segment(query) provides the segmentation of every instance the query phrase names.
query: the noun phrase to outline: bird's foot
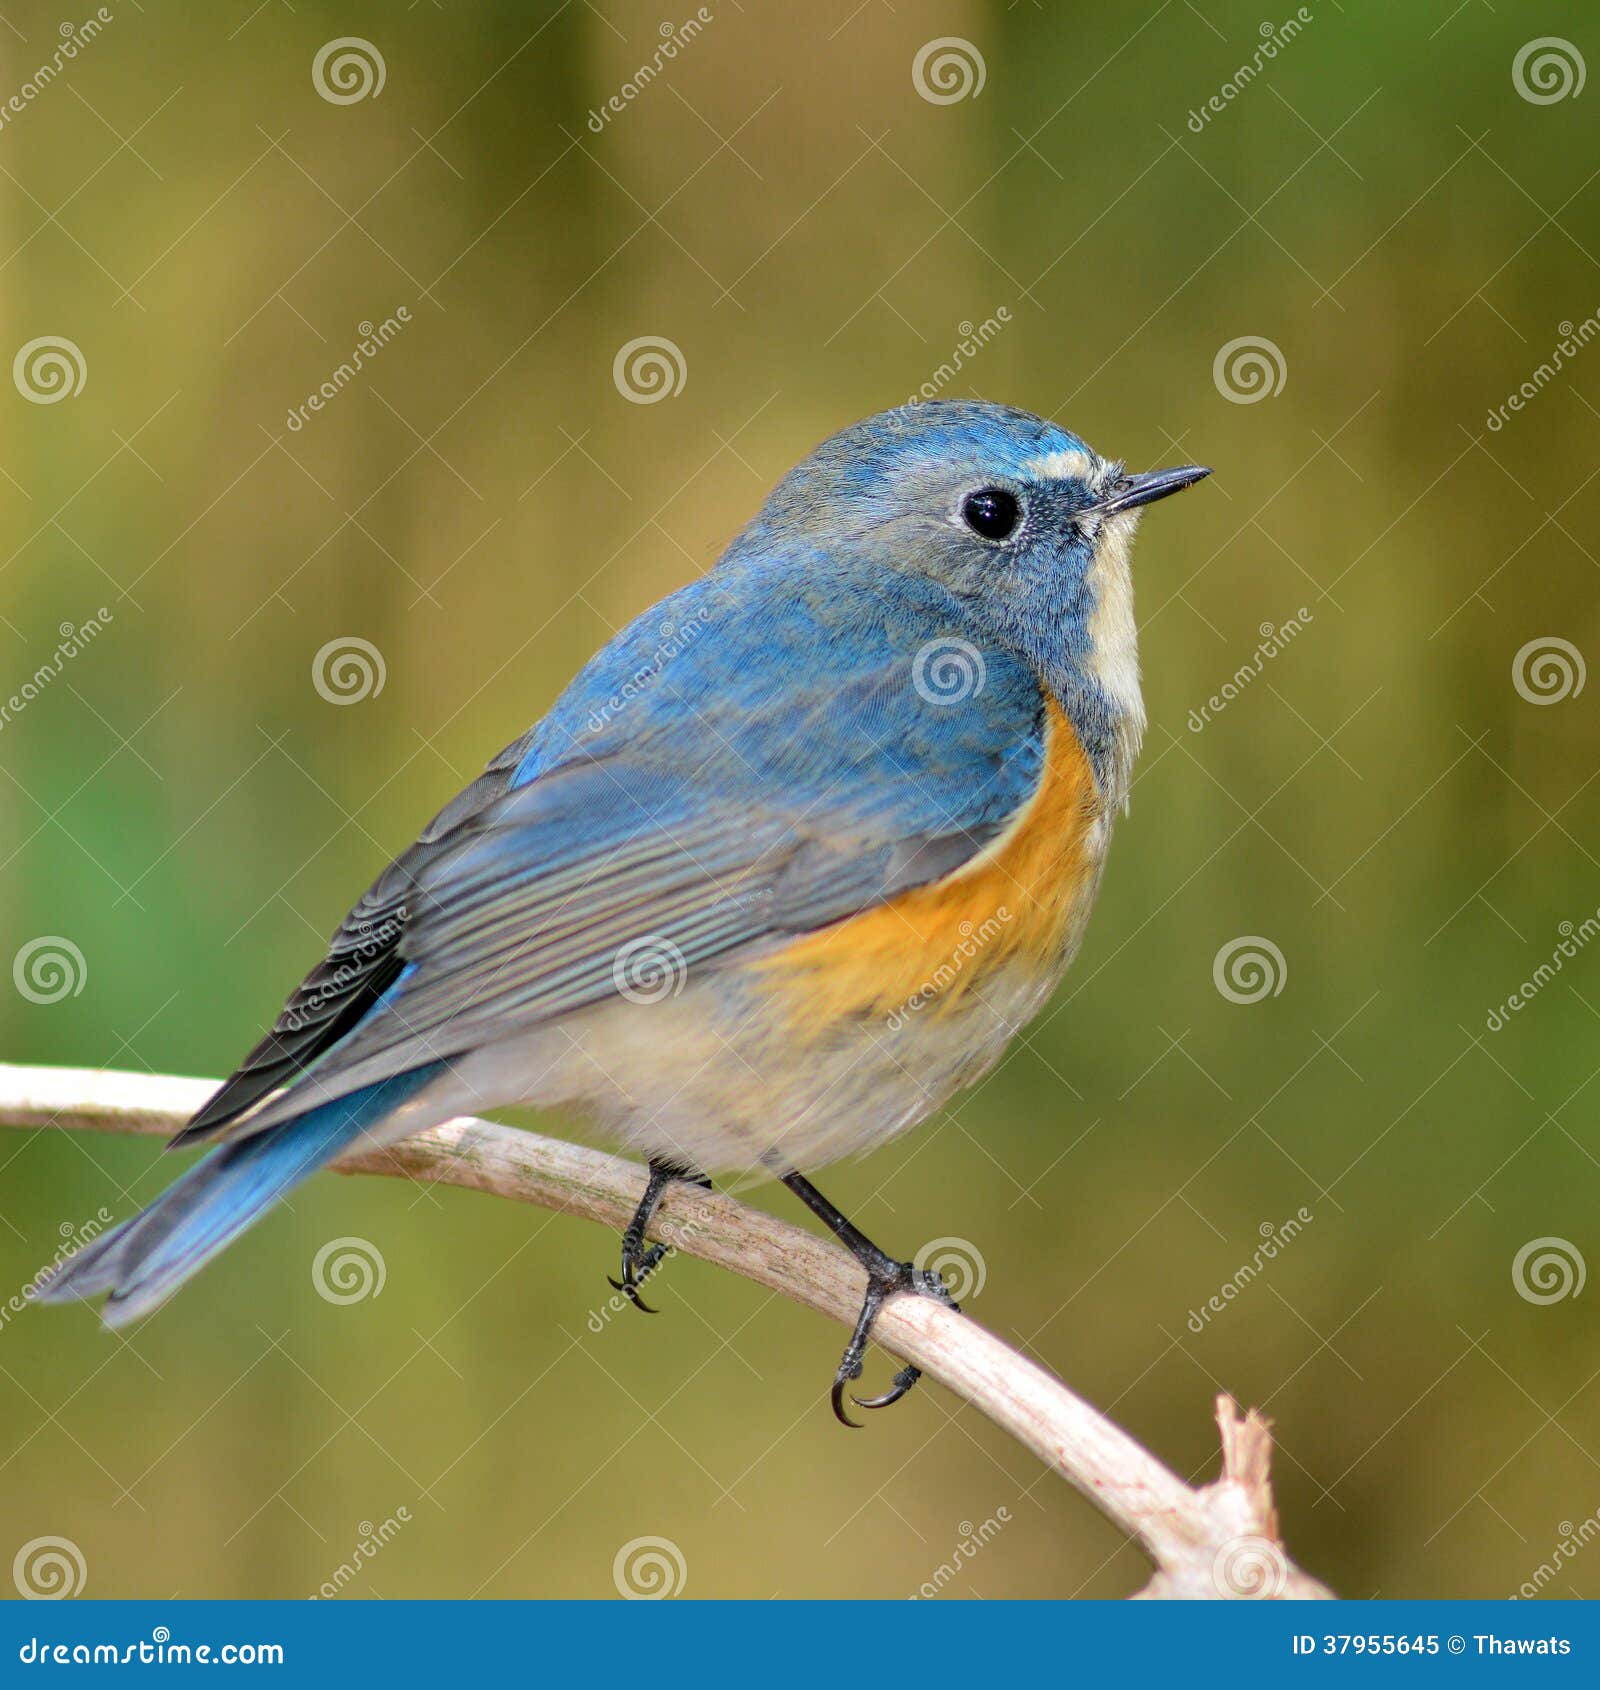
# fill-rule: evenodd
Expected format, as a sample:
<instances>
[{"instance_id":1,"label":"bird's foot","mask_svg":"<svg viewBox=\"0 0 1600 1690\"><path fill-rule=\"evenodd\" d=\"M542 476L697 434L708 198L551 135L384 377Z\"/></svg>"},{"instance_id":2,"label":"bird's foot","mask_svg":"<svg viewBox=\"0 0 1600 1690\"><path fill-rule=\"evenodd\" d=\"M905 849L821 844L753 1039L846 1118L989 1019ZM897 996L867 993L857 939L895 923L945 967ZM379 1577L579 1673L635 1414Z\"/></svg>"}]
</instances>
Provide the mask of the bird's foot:
<instances>
[{"instance_id":1,"label":"bird's foot","mask_svg":"<svg viewBox=\"0 0 1600 1690\"><path fill-rule=\"evenodd\" d=\"M664 1261L671 1247L666 1243L645 1244L646 1232L667 1186L678 1180L711 1190L711 1180L681 1165L652 1161L649 1165L649 1177L644 1195L622 1236L621 1257L621 1280L608 1278L608 1282L643 1313L659 1312L641 1299L639 1289Z\"/></svg>"},{"instance_id":2,"label":"bird's foot","mask_svg":"<svg viewBox=\"0 0 1600 1690\"><path fill-rule=\"evenodd\" d=\"M843 1404L847 1386L862 1376L866 1348L877 1316L890 1297L903 1292L934 1298L958 1313L959 1306L937 1274L916 1268L913 1263L896 1263L885 1257L881 1263L867 1263L868 1286L859 1317L836 1373L830 1395L834 1416L844 1425L858 1430L862 1424L850 1418ZM909 1364L895 1374L889 1390L866 1400L851 1394L850 1400L865 1411L891 1406L908 1394L921 1377L921 1370Z\"/></svg>"}]
</instances>

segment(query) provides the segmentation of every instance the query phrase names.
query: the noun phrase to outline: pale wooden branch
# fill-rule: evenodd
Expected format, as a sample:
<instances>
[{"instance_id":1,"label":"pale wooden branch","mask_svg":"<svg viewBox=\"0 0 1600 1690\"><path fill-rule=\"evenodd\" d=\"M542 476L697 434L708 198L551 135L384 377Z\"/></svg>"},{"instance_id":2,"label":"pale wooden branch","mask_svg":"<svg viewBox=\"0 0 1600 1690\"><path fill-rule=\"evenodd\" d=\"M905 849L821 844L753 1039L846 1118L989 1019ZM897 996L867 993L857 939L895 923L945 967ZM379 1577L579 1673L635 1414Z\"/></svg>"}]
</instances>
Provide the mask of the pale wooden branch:
<instances>
[{"instance_id":1,"label":"pale wooden branch","mask_svg":"<svg viewBox=\"0 0 1600 1690\"><path fill-rule=\"evenodd\" d=\"M902 1296L888 1302L874 1328L874 1341L951 1389L1035 1454L1145 1550L1157 1571L1140 1596L1212 1599L1236 1597L1327 1598L1332 1593L1289 1561L1279 1536L1269 1479L1271 1440L1268 1424L1254 1409L1241 1417L1231 1397L1216 1400L1224 1469L1218 1480L1195 1490L1053 1376L973 1321L927 1298ZM339 1172L387 1174L460 1186L580 1216L619 1231L632 1216L644 1186L640 1166L590 1149L477 1119L461 1117L392 1147L348 1154L333 1165ZM719 1194L673 1185L661 1205L650 1235L774 1290L849 1327L857 1315L865 1283L861 1268L837 1245ZM108 1071L0 1066L0 1125L168 1134L179 1128L216 1088L215 1081Z\"/></svg>"}]
</instances>

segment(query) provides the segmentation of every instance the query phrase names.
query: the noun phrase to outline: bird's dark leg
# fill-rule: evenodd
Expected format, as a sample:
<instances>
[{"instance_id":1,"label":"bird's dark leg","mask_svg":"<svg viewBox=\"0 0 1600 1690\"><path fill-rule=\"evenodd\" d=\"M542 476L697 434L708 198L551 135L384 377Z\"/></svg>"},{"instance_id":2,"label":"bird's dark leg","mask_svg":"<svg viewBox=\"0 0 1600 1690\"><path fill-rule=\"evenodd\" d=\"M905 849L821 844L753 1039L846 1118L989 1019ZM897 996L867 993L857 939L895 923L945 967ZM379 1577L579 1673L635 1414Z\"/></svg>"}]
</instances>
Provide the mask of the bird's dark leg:
<instances>
[{"instance_id":1,"label":"bird's dark leg","mask_svg":"<svg viewBox=\"0 0 1600 1690\"><path fill-rule=\"evenodd\" d=\"M649 1176L645 1192L622 1237L621 1280L609 1279L613 1288L624 1293L637 1308L646 1313L658 1312L642 1301L638 1289L660 1265L671 1247L664 1243L656 1243L645 1249L645 1234L668 1184L681 1180L710 1190L712 1184L708 1178L683 1164L653 1159L649 1163Z\"/></svg>"},{"instance_id":2,"label":"bird's dark leg","mask_svg":"<svg viewBox=\"0 0 1600 1690\"><path fill-rule=\"evenodd\" d=\"M878 1314L888 1298L902 1291L934 1297L956 1310L957 1305L938 1276L893 1259L868 1239L802 1175L792 1172L780 1176L784 1184L831 1230L865 1268L869 1279L862 1309L835 1376L830 1399L835 1416L844 1426L859 1427L845 1412L843 1400L846 1385L862 1376L866 1346ZM850 1398L862 1409L887 1407L907 1394L921 1377L919 1368L908 1365L895 1374L890 1390L870 1399Z\"/></svg>"}]
</instances>

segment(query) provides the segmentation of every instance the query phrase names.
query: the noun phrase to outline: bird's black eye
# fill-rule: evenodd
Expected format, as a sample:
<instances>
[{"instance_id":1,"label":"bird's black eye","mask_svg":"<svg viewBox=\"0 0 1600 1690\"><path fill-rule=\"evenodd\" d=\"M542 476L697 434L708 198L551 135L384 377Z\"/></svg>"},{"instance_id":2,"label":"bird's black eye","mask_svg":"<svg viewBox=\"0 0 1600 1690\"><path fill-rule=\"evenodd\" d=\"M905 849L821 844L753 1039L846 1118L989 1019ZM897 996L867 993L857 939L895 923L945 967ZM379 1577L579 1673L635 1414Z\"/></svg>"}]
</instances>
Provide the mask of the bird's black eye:
<instances>
[{"instance_id":1,"label":"bird's black eye","mask_svg":"<svg viewBox=\"0 0 1600 1690\"><path fill-rule=\"evenodd\" d=\"M1020 513L1017 498L1007 490L999 488L987 488L968 495L962 506L962 517L968 527L984 538L999 541L1009 536L1017 526Z\"/></svg>"}]
</instances>

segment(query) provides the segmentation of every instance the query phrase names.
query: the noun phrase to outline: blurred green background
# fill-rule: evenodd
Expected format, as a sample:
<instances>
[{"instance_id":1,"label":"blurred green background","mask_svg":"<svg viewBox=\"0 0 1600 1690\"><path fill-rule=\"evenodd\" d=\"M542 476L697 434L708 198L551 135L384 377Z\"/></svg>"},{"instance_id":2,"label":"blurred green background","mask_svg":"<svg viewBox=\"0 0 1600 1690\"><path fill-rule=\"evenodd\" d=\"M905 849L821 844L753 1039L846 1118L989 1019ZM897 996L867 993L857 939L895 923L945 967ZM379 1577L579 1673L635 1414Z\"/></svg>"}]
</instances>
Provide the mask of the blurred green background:
<instances>
[{"instance_id":1,"label":"blurred green background","mask_svg":"<svg viewBox=\"0 0 1600 1690\"><path fill-rule=\"evenodd\" d=\"M1600 58L1592 7L1323 6L1268 60L1255 4L725 4L667 61L657 49L680 15L637 4L127 6L0 127L0 351L59 336L77 348L82 391L38 404L17 376L0 397L0 694L54 660L62 625L110 619L0 730L0 894L7 965L43 936L82 952L75 996L0 989L5 1059L220 1076L256 1037L358 891L444 799L541 712L609 631L711 563L782 471L827 432L932 385L1047 412L1137 468L1199 459L1213 481L1147 520L1136 561L1152 730L1087 945L1059 998L992 1077L945 1115L823 1187L890 1247L966 1239L986 1269L969 1311L1065 1376L1186 1475L1216 1472L1211 1398L1224 1387L1277 1419L1279 1510L1295 1557L1346 1596L1509 1596L1600 1506L1600 1321L1596 1288L1538 1303L1518 1293L1512 1263L1537 1238L1600 1262L1600 945L1583 946L1500 1032L1488 1018L1600 904L1599 685L1515 683L1533 641L1600 660L1600 346L1533 375L1600 307L1596 96L1523 98L1512 65L1534 33ZM660 1276L661 1317L602 1319L615 1242L590 1226L466 1194L322 1177L145 1325L111 1338L87 1311L30 1309L0 1324L0 1558L47 1534L80 1547L92 1596L301 1596L330 1579L370 1527L410 1515L345 1591L382 1597L611 1595L617 1551L643 1535L678 1546L690 1596L910 1595L1002 1508L1005 1526L941 1588L949 1596L1122 1595L1143 1581L1142 1560L1097 1513L936 1386L851 1436L824 1405L840 1331L690 1260ZM0 1289L17 1288L102 1206L120 1216L171 1178L154 1143L43 1131L0 1136ZM387 1264L382 1296L334 1307L312 1285L316 1250L344 1235L370 1241ZM62 17L29 0L0 28L0 98L56 53ZM312 684L317 653L355 636L382 655L382 691L334 706ZM382 91L336 104L313 84L318 48L350 35L382 55ZM682 391L644 404L619 392L612 360L640 336L678 349ZM1218 952L1247 935L1278 947L1277 994L1237 1004L1213 982ZM937 38L960 37L974 94L924 99L912 63ZM400 306L411 319L320 413L287 419ZM1211 1319L1190 1318L1302 1207L1314 1219ZM1600 1594L1600 1547L1585 1548L1543 1589ZM1224 392L1246 336L1271 392ZM1195 732L1195 715L1243 664L1261 671ZM1304 628L1271 659L1257 647L1304 607ZM638 66L661 73L590 126ZM1489 426L1524 381L1537 396Z\"/></svg>"}]
</instances>

